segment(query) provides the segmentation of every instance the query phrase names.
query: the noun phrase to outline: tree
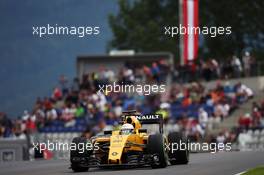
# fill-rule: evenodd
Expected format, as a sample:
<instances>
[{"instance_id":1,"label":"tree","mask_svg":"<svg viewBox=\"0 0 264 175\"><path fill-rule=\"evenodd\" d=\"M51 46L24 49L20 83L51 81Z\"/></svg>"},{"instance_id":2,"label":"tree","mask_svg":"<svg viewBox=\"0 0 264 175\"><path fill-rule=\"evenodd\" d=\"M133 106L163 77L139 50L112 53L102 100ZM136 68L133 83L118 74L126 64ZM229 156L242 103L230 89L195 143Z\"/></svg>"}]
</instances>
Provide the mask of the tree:
<instances>
[{"instance_id":1,"label":"tree","mask_svg":"<svg viewBox=\"0 0 264 175\"><path fill-rule=\"evenodd\" d=\"M208 53L202 53L208 56L220 57L226 56L230 54L241 54L245 49L249 50L256 51L260 53L264 46L263 44L264 38L264 23L261 22L263 17L264 1L262 0L247 1L241 0L219 1L201 0L199 5L200 7L200 26L232 26L232 34L229 36L225 35L221 35L215 38L212 38L208 36L204 36L205 38L205 42L202 48L208 48Z\"/></svg>"},{"instance_id":2,"label":"tree","mask_svg":"<svg viewBox=\"0 0 264 175\"><path fill-rule=\"evenodd\" d=\"M113 33L113 38L109 44L109 49L133 49L136 51L148 52L149 51L168 51L174 53L176 59L179 58L179 37L174 37L172 38L167 35L164 35L164 26L178 26L179 21L178 14L179 5L177 0L135 0L131 1L123 0L119 0L119 11L116 15L110 14L109 17L109 23ZM202 45L200 45L199 57L209 57L222 58L235 53L240 55L244 49L251 49L260 53L264 46L264 23L261 22L262 18L261 14L264 7L264 0L247 1L243 0L219 1L205 0L199 0L199 15L200 27L207 26L225 27L230 26L232 27L232 35L219 35L213 39L208 35L199 37L203 39Z\"/></svg>"},{"instance_id":3,"label":"tree","mask_svg":"<svg viewBox=\"0 0 264 175\"><path fill-rule=\"evenodd\" d=\"M112 15L109 16L109 22L113 32L114 38L110 43L110 48L123 49L133 49L136 51L172 51L175 55L178 51L178 38L170 38L167 36L163 35L164 31L162 26L169 25L174 25L178 23L178 17L177 12L178 6L178 2L174 0L174 1L147 0L145 1L132 1L120 0L119 5L120 11L116 16Z\"/></svg>"}]
</instances>

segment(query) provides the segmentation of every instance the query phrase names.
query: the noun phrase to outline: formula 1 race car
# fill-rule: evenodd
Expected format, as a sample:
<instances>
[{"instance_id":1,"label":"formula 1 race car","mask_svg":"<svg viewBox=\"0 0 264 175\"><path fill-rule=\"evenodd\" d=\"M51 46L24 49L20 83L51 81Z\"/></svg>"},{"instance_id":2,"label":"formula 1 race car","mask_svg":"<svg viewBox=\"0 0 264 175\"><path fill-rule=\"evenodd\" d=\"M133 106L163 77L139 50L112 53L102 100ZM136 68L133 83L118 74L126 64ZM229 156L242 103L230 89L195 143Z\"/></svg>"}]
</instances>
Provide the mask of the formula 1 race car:
<instances>
[{"instance_id":1,"label":"formula 1 race car","mask_svg":"<svg viewBox=\"0 0 264 175\"><path fill-rule=\"evenodd\" d=\"M83 137L75 137L72 142L77 145L90 143L93 145L92 149L81 151L77 149L71 150L70 155L71 169L76 172L88 171L89 168L94 167L111 167L118 166L127 167L150 166L153 168L163 168L170 164L170 165L181 164L187 164L189 160L189 152L187 148L174 150L170 149L170 145L184 143L188 144L187 138L182 134L178 132L171 132L166 137L163 133L163 119L161 115L154 114L152 115L137 115L135 111L128 111L123 113L122 119L120 123L122 124L121 129L110 131L104 131L104 135L93 136L90 140ZM159 131L153 134L148 134L148 129L143 129L141 125L145 125L146 124L159 124Z\"/></svg>"}]
</instances>

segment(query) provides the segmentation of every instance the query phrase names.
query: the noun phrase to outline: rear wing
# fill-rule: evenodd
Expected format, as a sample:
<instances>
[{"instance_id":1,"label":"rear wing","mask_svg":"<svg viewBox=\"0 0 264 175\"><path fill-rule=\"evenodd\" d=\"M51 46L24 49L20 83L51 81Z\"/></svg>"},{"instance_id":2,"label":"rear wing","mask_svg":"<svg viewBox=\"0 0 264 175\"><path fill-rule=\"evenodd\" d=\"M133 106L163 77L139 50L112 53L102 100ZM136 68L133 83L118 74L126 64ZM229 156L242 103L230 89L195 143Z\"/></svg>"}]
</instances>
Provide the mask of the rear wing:
<instances>
[{"instance_id":1,"label":"rear wing","mask_svg":"<svg viewBox=\"0 0 264 175\"><path fill-rule=\"evenodd\" d=\"M157 114L151 114L147 115L138 115L134 116L142 123L140 124L156 124L163 123L163 119L161 115Z\"/></svg>"},{"instance_id":2,"label":"rear wing","mask_svg":"<svg viewBox=\"0 0 264 175\"><path fill-rule=\"evenodd\" d=\"M146 115L134 115L141 124L159 124L159 129L160 133L163 133L163 119L162 115L158 114L150 114ZM124 118L128 117L132 115L125 115L124 117L126 117Z\"/></svg>"}]
</instances>

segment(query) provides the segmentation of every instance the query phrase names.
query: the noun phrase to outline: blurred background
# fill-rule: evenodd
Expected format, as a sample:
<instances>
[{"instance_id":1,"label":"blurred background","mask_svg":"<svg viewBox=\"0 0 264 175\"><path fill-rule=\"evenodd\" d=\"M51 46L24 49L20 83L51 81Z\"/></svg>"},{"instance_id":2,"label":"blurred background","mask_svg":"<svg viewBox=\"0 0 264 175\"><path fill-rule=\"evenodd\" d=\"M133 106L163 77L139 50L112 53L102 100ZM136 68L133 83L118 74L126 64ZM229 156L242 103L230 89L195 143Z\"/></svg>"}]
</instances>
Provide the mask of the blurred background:
<instances>
[{"instance_id":1,"label":"blurred background","mask_svg":"<svg viewBox=\"0 0 264 175\"><path fill-rule=\"evenodd\" d=\"M47 159L68 158L68 152L51 152L47 151L41 155L32 152L32 142L44 142L50 140L68 143L75 136L81 135L88 137L101 132L106 128L116 128L122 110L136 109L143 114L156 113L163 114L166 124L165 128L167 132L173 130L184 131L193 142L200 142L233 143L233 150L262 150L264 146L264 101L263 91L264 83L263 70L264 25L261 21L261 15L264 8L264 1L259 0L253 1L231 1L215 2L207 0L199 1L199 13L195 17L199 19L199 26L232 26L232 35L220 35L214 38L207 35L198 35L198 41L197 56L185 64L181 64L180 36L172 38L164 35L164 26L177 26L180 22L180 2L172 0L166 0L96 1L92 0L86 1L59 0L55 2L30 0L25 2L21 2L13 0L0 0L0 7L0 66L0 112L0 136L2 140L0 147L5 148L14 141L18 144L2 153L1 161L9 161L17 159L32 159L40 157ZM100 32L99 36L89 36L82 38L71 36L51 36L40 38L32 35L32 26L42 26L47 24L73 26L100 26ZM123 82L127 84L166 84L167 89L166 93L147 96L136 94L115 93L105 94L97 93L98 85L113 83L114 82ZM22 146L24 151L20 157L14 157L14 153Z\"/></svg>"}]
</instances>

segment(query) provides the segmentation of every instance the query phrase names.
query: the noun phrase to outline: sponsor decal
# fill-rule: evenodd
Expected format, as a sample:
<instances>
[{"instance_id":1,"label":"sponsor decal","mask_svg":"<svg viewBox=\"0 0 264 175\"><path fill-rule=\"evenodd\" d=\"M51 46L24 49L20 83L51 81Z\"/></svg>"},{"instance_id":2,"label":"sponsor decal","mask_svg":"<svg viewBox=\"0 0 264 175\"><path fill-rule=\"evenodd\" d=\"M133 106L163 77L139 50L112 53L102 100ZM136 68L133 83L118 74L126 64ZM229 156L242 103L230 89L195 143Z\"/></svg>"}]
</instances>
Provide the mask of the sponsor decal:
<instances>
[{"instance_id":1,"label":"sponsor decal","mask_svg":"<svg viewBox=\"0 0 264 175\"><path fill-rule=\"evenodd\" d=\"M160 115L156 114L151 114L149 115L145 115L139 116L141 115L135 116L138 120L155 120L160 119Z\"/></svg>"},{"instance_id":2,"label":"sponsor decal","mask_svg":"<svg viewBox=\"0 0 264 175\"><path fill-rule=\"evenodd\" d=\"M113 156L117 156L119 154L117 152L113 152L112 155Z\"/></svg>"}]
</instances>

